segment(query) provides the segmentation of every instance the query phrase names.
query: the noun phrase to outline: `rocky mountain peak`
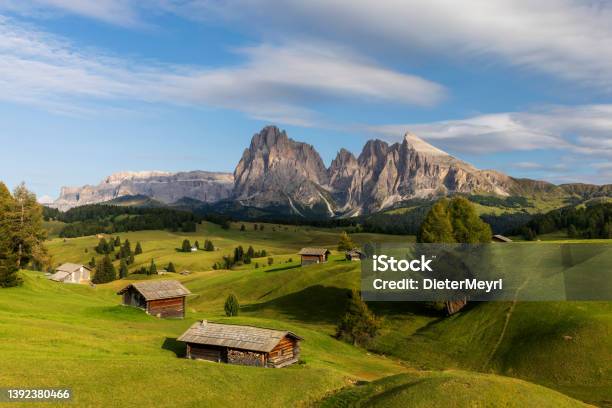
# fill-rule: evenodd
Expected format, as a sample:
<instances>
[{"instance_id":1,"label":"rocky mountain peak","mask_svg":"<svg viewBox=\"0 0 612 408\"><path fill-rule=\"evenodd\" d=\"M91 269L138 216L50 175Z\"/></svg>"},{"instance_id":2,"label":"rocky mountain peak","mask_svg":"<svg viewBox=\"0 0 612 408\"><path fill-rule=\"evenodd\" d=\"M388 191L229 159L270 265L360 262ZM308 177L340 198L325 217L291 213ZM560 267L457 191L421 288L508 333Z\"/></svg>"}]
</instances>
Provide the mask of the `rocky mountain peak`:
<instances>
[{"instance_id":1,"label":"rocky mountain peak","mask_svg":"<svg viewBox=\"0 0 612 408\"><path fill-rule=\"evenodd\" d=\"M425 141L412 133L409 132L405 134L403 141L409 149L413 150L413 151L429 155L438 156L450 156L449 154L441 150Z\"/></svg>"}]
</instances>

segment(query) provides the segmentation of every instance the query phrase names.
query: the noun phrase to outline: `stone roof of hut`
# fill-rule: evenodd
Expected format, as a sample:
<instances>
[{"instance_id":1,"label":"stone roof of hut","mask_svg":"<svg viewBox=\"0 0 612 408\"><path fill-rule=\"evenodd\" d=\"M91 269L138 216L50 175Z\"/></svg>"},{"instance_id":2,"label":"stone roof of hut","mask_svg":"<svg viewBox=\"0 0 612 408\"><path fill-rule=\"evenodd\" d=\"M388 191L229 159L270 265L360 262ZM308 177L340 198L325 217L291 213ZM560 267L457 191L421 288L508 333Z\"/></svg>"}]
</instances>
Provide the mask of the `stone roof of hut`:
<instances>
[{"instance_id":1,"label":"stone roof of hut","mask_svg":"<svg viewBox=\"0 0 612 408\"><path fill-rule=\"evenodd\" d=\"M135 282L127 286L117 293L119 295L124 293L132 287L144 296L147 301L179 297L191 294L192 293L179 282L175 280L155 280L151 281Z\"/></svg>"},{"instance_id":2,"label":"stone roof of hut","mask_svg":"<svg viewBox=\"0 0 612 408\"><path fill-rule=\"evenodd\" d=\"M271 352L281 340L287 336L299 340L303 339L291 332L257 327L212 323L205 321L199 321L192 325L178 340L184 342L205 345L225 347L260 352Z\"/></svg>"},{"instance_id":3,"label":"stone roof of hut","mask_svg":"<svg viewBox=\"0 0 612 408\"><path fill-rule=\"evenodd\" d=\"M68 263L64 263L56 268L56 272L57 271L72 273L80 270L80 268L83 268L92 271L90 270L92 269L87 266L80 264Z\"/></svg>"}]
</instances>

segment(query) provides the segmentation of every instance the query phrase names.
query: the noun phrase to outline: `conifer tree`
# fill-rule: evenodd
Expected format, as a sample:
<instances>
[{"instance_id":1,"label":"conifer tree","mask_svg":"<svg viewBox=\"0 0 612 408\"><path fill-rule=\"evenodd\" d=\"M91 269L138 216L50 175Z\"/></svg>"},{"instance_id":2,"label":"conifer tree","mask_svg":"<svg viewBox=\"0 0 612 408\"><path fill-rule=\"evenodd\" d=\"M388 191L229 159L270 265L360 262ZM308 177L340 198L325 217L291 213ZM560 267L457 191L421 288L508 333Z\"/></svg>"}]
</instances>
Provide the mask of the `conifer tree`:
<instances>
[{"instance_id":1,"label":"conifer tree","mask_svg":"<svg viewBox=\"0 0 612 408\"><path fill-rule=\"evenodd\" d=\"M12 228L10 215L14 208L14 200L10 193L4 184L0 182L0 288L19 286L22 282L18 275L17 258L13 250L12 244L11 233Z\"/></svg>"},{"instance_id":2,"label":"conifer tree","mask_svg":"<svg viewBox=\"0 0 612 408\"><path fill-rule=\"evenodd\" d=\"M114 241L114 246L116 247L120 247L121 245L121 241L119 236L117 236Z\"/></svg>"},{"instance_id":3,"label":"conifer tree","mask_svg":"<svg viewBox=\"0 0 612 408\"><path fill-rule=\"evenodd\" d=\"M138 255L143 253L143 251L140 242L137 242L134 252L134 255Z\"/></svg>"},{"instance_id":4,"label":"conifer tree","mask_svg":"<svg viewBox=\"0 0 612 408\"><path fill-rule=\"evenodd\" d=\"M417 234L417 241L425 243L487 243L491 242L492 231L489 225L480 219L473 206L468 200L462 197L456 197L451 200L444 198L435 203L425 218Z\"/></svg>"},{"instance_id":5,"label":"conifer tree","mask_svg":"<svg viewBox=\"0 0 612 408\"><path fill-rule=\"evenodd\" d=\"M174 264L171 262L170 261L166 269L169 272L174 272L172 273L176 272L176 270Z\"/></svg>"},{"instance_id":6,"label":"conifer tree","mask_svg":"<svg viewBox=\"0 0 612 408\"><path fill-rule=\"evenodd\" d=\"M121 258L120 264L120 268L119 273L121 279L123 279L127 277L129 272L128 271L128 266L125 258Z\"/></svg>"},{"instance_id":7,"label":"conifer tree","mask_svg":"<svg viewBox=\"0 0 612 408\"><path fill-rule=\"evenodd\" d=\"M91 260L90 260L88 265L92 268L94 268L96 266L96 262L95 257L92 257Z\"/></svg>"},{"instance_id":8,"label":"conifer tree","mask_svg":"<svg viewBox=\"0 0 612 408\"><path fill-rule=\"evenodd\" d=\"M196 240L194 244L194 247L198 249L200 249L200 245L198 241Z\"/></svg>"},{"instance_id":9,"label":"conifer tree","mask_svg":"<svg viewBox=\"0 0 612 408\"><path fill-rule=\"evenodd\" d=\"M250 258L254 258L255 256L255 252L253 247L252 246L248 246L250 247L247 250L246 255Z\"/></svg>"},{"instance_id":10,"label":"conifer tree","mask_svg":"<svg viewBox=\"0 0 612 408\"><path fill-rule=\"evenodd\" d=\"M151 259L150 268L149 266L148 273L150 275L156 275L158 274L155 262L154 263L154 259Z\"/></svg>"},{"instance_id":11,"label":"conifer tree","mask_svg":"<svg viewBox=\"0 0 612 408\"><path fill-rule=\"evenodd\" d=\"M213 242L209 240L206 240L205 243L205 251L214 251L215 249Z\"/></svg>"},{"instance_id":12,"label":"conifer tree","mask_svg":"<svg viewBox=\"0 0 612 408\"><path fill-rule=\"evenodd\" d=\"M226 316L232 317L233 316L238 316L240 306L237 298L234 294L230 294L226 300L224 307L225 312Z\"/></svg>"},{"instance_id":13,"label":"conifer tree","mask_svg":"<svg viewBox=\"0 0 612 408\"><path fill-rule=\"evenodd\" d=\"M366 303L362 300L358 291L354 290L351 293L345 314L338 325L336 334L337 338L341 339L355 345L365 345L375 337L380 327L380 322L369 309Z\"/></svg>"},{"instance_id":14,"label":"conifer tree","mask_svg":"<svg viewBox=\"0 0 612 408\"><path fill-rule=\"evenodd\" d=\"M244 224L242 224L240 228L240 231L246 231L246 228Z\"/></svg>"},{"instance_id":15,"label":"conifer tree","mask_svg":"<svg viewBox=\"0 0 612 408\"><path fill-rule=\"evenodd\" d=\"M91 282L98 284L107 283L112 281L116 279L116 271L114 266L109 256L110 255L105 255L102 260L98 262L94 276Z\"/></svg>"},{"instance_id":16,"label":"conifer tree","mask_svg":"<svg viewBox=\"0 0 612 408\"><path fill-rule=\"evenodd\" d=\"M191 249L192 247L189 240L185 239L182 244L182 252L191 252Z\"/></svg>"},{"instance_id":17,"label":"conifer tree","mask_svg":"<svg viewBox=\"0 0 612 408\"><path fill-rule=\"evenodd\" d=\"M351 238L348 234L347 232L342 232L340 236L340 239L337 247L338 251L349 251L355 248L355 245Z\"/></svg>"},{"instance_id":18,"label":"conifer tree","mask_svg":"<svg viewBox=\"0 0 612 408\"><path fill-rule=\"evenodd\" d=\"M35 195L27 189L23 183L14 190L13 197L14 209L8 214L9 223L9 233L12 239L12 244L13 250L16 256L17 267L20 268L34 260L42 264L49 264L49 258L46 250L43 244L46 237L46 232L43 227L43 211L42 206L38 203Z\"/></svg>"}]
</instances>

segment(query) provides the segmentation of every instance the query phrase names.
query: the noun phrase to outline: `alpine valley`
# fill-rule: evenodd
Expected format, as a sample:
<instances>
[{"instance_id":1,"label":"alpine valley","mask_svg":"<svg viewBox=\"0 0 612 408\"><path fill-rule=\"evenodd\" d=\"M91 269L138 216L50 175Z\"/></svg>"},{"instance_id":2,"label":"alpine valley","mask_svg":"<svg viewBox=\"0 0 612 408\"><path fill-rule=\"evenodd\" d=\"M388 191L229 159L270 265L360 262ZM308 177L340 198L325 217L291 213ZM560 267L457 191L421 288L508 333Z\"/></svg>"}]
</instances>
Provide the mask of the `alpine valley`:
<instances>
[{"instance_id":1,"label":"alpine valley","mask_svg":"<svg viewBox=\"0 0 612 408\"><path fill-rule=\"evenodd\" d=\"M440 150L411 133L407 133L401 142L392 144L379 140L368 140L358 158L344 148L340 150L330 166L326 167L318 152L311 145L293 140L277 127L269 125L253 136L250 145L244 152L233 174L202 171L171 173L155 171L118 173L110 176L96 186L63 187L59 198L50 206L64 211L77 206L108 202L112 204L211 208L218 212L239 213L255 218L270 215L304 218L343 218L395 211L444 196L459 194L466 195L483 207L532 213L593 201L608 200L612 195L612 185L601 186L581 184L554 185L548 182L514 178L493 170L481 170Z\"/></svg>"}]
</instances>

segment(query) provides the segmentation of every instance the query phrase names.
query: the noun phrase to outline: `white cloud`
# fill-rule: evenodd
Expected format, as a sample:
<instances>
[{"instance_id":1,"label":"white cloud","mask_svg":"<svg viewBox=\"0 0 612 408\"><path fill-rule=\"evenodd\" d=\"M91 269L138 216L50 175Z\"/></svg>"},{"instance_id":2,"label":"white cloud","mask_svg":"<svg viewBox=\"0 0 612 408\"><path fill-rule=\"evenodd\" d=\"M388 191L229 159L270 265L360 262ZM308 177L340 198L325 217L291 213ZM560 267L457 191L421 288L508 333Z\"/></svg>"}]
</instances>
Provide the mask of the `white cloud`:
<instances>
[{"instance_id":1,"label":"white cloud","mask_svg":"<svg viewBox=\"0 0 612 408\"><path fill-rule=\"evenodd\" d=\"M127 99L144 102L160 102L235 109L255 117L292 124L308 125L318 116L307 107L313 101L340 98L370 102L380 101L427 106L436 103L444 97L445 91L442 86L419 77L389 70L343 49L320 43L306 44L263 45L236 50L245 61L237 66L218 68L157 64L147 61L126 60L96 52L82 52L67 41L16 23L0 16L0 85L3 91L0 98L6 100L41 105L57 110L84 109L90 101Z\"/></svg>"},{"instance_id":2,"label":"white cloud","mask_svg":"<svg viewBox=\"0 0 612 408\"><path fill-rule=\"evenodd\" d=\"M397 138L408 130L439 146L453 151L480 154L500 152L540 150L565 150L575 154L612 158L612 105L582 105L580 106L554 106L528 112L513 112L482 115L464 119L429 123L399 124L366 127L366 131L383 135L387 138Z\"/></svg>"},{"instance_id":3,"label":"white cloud","mask_svg":"<svg viewBox=\"0 0 612 408\"><path fill-rule=\"evenodd\" d=\"M139 26L143 24L139 15L138 4L136 1L124 0L0 0L0 8L5 10L24 15L42 17L62 13L78 15L102 21L107 23L124 26Z\"/></svg>"},{"instance_id":4,"label":"white cloud","mask_svg":"<svg viewBox=\"0 0 612 408\"><path fill-rule=\"evenodd\" d=\"M377 0L288 0L281 3L273 0L234 0L230 1L208 0L168 0L164 2L166 9L192 18L198 16L205 19L225 18L230 21L237 21L243 29L266 31L267 35L288 36L307 33L312 36L336 41L373 52L382 49L402 58L413 58L415 49L445 56L464 58L473 62L480 61L489 64L495 61L552 75L569 81L596 87L603 92L612 92L612 3L603 1L545 0L540 1L524 0Z\"/></svg>"}]
</instances>

